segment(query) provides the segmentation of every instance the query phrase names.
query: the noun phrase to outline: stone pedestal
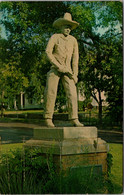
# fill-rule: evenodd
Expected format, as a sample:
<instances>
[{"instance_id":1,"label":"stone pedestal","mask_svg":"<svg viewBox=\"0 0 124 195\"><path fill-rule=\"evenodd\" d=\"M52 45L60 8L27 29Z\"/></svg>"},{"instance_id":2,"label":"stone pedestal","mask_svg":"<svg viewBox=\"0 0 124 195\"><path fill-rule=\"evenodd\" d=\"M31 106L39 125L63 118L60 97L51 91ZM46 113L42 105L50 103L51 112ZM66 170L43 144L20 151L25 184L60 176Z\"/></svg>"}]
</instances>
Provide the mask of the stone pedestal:
<instances>
[{"instance_id":1,"label":"stone pedestal","mask_svg":"<svg viewBox=\"0 0 124 195\"><path fill-rule=\"evenodd\" d=\"M35 147L35 146L40 147L41 147L43 154L50 153L54 154L53 155L54 161L56 165L57 169L61 169L66 171L67 169L71 169L79 167L85 167L92 166L96 167L97 172L97 168L101 168L102 172L106 172L107 170L107 143L103 140L97 137L97 128L95 127L57 127L53 128L41 127L43 128L38 128L34 129L34 135L33 139L26 142L26 146Z\"/></svg>"}]
</instances>

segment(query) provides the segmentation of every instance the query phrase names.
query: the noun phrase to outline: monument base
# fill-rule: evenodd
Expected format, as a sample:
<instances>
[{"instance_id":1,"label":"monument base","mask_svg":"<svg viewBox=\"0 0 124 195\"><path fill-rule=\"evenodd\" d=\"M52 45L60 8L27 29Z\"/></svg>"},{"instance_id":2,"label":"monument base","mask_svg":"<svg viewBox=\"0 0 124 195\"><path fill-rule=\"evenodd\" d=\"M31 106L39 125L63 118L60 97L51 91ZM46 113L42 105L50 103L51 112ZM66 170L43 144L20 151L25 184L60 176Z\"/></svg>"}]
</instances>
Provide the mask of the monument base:
<instances>
[{"instance_id":1,"label":"monument base","mask_svg":"<svg viewBox=\"0 0 124 195\"><path fill-rule=\"evenodd\" d=\"M97 128L95 127L57 127L53 128L41 127L43 128L38 128L34 129L34 135L33 139L26 142L25 147L40 147L44 156L44 154L49 154L49 153L53 155L53 159L56 166L57 170L61 170L60 169L65 171L78 169L78 167L83 167L87 168L89 167L93 167L97 170L95 171L98 172L101 170L101 172L107 172L107 143L103 140L97 137Z\"/></svg>"}]
</instances>

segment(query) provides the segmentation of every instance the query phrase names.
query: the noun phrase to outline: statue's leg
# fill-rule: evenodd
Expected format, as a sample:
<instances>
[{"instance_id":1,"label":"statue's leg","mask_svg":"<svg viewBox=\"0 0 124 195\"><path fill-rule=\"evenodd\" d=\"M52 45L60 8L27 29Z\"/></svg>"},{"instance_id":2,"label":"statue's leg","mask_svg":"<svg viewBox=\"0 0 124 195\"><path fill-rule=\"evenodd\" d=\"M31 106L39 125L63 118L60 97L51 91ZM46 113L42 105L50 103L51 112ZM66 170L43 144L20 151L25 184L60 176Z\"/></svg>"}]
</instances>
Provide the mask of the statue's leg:
<instances>
[{"instance_id":1,"label":"statue's leg","mask_svg":"<svg viewBox=\"0 0 124 195\"><path fill-rule=\"evenodd\" d=\"M78 112L77 97L77 92L75 84L73 79L70 79L66 76L65 75L62 79L63 85L67 96L68 102L68 106L69 120L71 121L72 125L77 127L81 127L85 126L83 124L79 122L78 117Z\"/></svg>"},{"instance_id":2,"label":"statue's leg","mask_svg":"<svg viewBox=\"0 0 124 195\"><path fill-rule=\"evenodd\" d=\"M68 101L68 106L69 118L70 120L75 119L79 118L78 117L78 113L77 98L77 92L75 84L73 79L70 79L66 76L65 75L62 79L62 81L66 94Z\"/></svg>"},{"instance_id":3,"label":"statue's leg","mask_svg":"<svg viewBox=\"0 0 124 195\"><path fill-rule=\"evenodd\" d=\"M47 119L52 119L54 111L54 107L57 93L58 84L60 77L58 76L56 71L52 70L50 70L47 74L47 79L45 91L44 98L44 118Z\"/></svg>"}]
</instances>

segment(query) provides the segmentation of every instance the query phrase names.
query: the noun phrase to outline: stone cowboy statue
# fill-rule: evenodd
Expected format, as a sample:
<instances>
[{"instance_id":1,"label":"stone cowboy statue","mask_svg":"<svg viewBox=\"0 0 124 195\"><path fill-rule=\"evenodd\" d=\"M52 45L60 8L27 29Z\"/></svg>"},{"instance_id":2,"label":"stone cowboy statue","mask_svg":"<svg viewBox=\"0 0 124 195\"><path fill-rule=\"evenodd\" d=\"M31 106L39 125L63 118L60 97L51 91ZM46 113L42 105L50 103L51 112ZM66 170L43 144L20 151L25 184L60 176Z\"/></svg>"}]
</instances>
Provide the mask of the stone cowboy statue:
<instances>
[{"instance_id":1,"label":"stone cowboy statue","mask_svg":"<svg viewBox=\"0 0 124 195\"><path fill-rule=\"evenodd\" d=\"M73 125L74 126L78 127L82 127L84 125L79 122L78 117L77 97L77 93L75 84L77 83L78 67L78 62L79 56L78 49L78 45L77 41L73 36L69 35L71 31L72 30L76 28L79 24L77 22L73 21L70 13L64 13L64 18L60 18L58 19L53 23L53 27L58 28L61 30L61 34L55 34L50 38L46 49L46 53L48 58L51 63L52 64L51 69L47 74L47 80L44 99L44 114L45 122L46 126L50 127L54 127L54 125L52 121L54 111L54 107L56 98L59 79L61 79L68 99L68 105L69 119Z\"/></svg>"}]
</instances>

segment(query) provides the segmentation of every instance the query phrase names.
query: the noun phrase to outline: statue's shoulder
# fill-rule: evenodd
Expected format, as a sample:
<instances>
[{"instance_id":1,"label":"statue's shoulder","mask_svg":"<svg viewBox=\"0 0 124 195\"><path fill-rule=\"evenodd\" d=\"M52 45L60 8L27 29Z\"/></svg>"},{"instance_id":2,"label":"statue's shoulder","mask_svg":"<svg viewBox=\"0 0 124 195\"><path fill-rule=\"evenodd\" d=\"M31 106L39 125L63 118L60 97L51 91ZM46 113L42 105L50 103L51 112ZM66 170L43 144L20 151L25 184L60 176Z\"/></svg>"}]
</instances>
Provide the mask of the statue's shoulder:
<instances>
[{"instance_id":1,"label":"statue's shoulder","mask_svg":"<svg viewBox=\"0 0 124 195\"><path fill-rule=\"evenodd\" d=\"M69 36L69 37L72 41L77 42L77 40L74 36L70 35Z\"/></svg>"},{"instance_id":2,"label":"statue's shoulder","mask_svg":"<svg viewBox=\"0 0 124 195\"><path fill-rule=\"evenodd\" d=\"M60 34L54 33L56 34L54 34L50 37L55 38L61 37L60 36Z\"/></svg>"}]
</instances>

